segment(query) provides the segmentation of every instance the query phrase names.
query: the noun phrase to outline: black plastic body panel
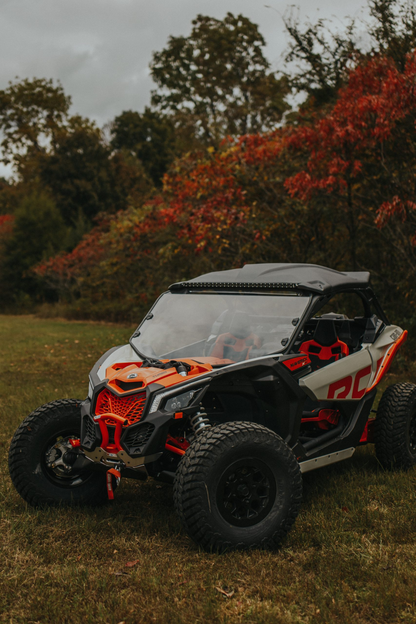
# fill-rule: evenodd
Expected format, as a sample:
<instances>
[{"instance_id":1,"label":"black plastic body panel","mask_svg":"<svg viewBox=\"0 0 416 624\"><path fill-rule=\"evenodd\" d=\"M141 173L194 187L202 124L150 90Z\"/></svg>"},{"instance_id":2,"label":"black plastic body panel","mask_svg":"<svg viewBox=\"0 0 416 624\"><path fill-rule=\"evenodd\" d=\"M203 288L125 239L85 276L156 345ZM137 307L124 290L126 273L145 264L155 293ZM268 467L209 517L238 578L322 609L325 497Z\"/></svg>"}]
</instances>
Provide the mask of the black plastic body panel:
<instances>
[{"instance_id":1,"label":"black plastic body panel","mask_svg":"<svg viewBox=\"0 0 416 624\"><path fill-rule=\"evenodd\" d=\"M311 459L342 450L358 446L366 425L377 391L377 387L370 392L359 401L344 401L342 406L347 415L344 425L338 433L338 428L332 432L328 432L336 435L325 437L325 433L320 439L316 439L316 444L312 447L304 450L299 443L299 450L302 455L302 459Z\"/></svg>"}]
</instances>

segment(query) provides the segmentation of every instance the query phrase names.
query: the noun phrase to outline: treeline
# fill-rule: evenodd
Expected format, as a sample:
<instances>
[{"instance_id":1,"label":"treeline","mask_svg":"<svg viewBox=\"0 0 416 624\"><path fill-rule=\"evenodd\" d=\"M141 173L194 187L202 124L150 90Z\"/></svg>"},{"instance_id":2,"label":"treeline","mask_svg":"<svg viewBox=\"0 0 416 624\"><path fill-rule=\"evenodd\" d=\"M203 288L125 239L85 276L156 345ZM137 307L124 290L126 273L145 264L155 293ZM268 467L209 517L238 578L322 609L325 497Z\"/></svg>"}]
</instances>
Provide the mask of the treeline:
<instances>
[{"instance_id":1,"label":"treeline","mask_svg":"<svg viewBox=\"0 0 416 624\"><path fill-rule=\"evenodd\" d=\"M371 270L376 290L394 320L412 329L416 297L416 177L416 16L413 3L396 0L370 0L371 21L365 26L371 40L364 51L357 43L361 25L348 24L344 32L331 33L325 22L303 25L288 17L286 25L292 39L285 59L294 70L278 77L263 56L264 41L256 26L243 16L228 14L223 21L198 15L189 37L171 37L165 49L154 54L150 67L156 85L151 106L143 112L124 111L103 132L87 119L69 115L70 99L60 86L46 80L22 80L0 92L0 121L3 161L12 163L15 175L12 181L0 181L0 286L2 310L28 310L43 303L73 317L136 321L154 298L171 283L208 271L235 267L247 262L303 262L323 264L340 270ZM287 104L290 94L304 93L304 103L295 111Z\"/></svg>"}]
</instances>

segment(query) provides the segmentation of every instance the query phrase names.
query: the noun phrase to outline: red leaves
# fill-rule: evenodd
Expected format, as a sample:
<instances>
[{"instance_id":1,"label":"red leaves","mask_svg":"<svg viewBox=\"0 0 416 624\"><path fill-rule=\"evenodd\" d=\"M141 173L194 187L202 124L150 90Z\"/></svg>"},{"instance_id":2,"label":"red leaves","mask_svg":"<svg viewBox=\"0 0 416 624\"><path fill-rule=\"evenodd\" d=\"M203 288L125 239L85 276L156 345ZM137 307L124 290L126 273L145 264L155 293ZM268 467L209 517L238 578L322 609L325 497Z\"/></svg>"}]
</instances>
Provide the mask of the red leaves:
<instances>
[{"instance_id":1,"label":"red leaves","mask_svg":"<svg viewBox=\"0 0 416 624\"><path fill-rule=\"evenodd\" d=\"M12 215L6 214L4 215L0 215L0 238L7 235L11 233L13 225L14 220L14 216Z\"/></svg>"},{"instance_id":2,"label":"red leaves","mask_svg":"<svg viewBox=\"0 0 416 624\"><path fill-rule=\"evenodd\" d=\"M7 214L3 215L0 215L0 228L4 229L3 228L4 226L13 223L14 219L15 218L11 215Z\"/></svg>"},{"instance_id":3,"label":"red leaves","mask_svg":"<svg viewBox=\"0 0 416 624\"><path fill-rule=\"evenodd\" d=\"M180 226L178 234L180 238L184 238L193 243L198 251L205 248L208 244L217 234L244 223L247 208L242 187L237 183L235 173L235 152L231 148L224 153L215 154L209 161L196 162L191 159L182 163L182 168L176 173L165 177L165 190L171 198L168 206L164 212L167 222Z\"/></svg>"},{"instance_id":4,"label":"red leaves","mask_svg":"<svg viewBox=\"0 0 416 624\"><path fill-rule=\"evenodd\" d=\"M348 83L339 93L338 99L330 112L318 115L311 121L299 119L296 127L282 128L266 135L248 135L224 141L220 149L186 156L179 160L165 177L163 195L146 204L120 213L95 227L71 253L62 255L38 266L36 273L63 283L75 282L80 285L87 275L94 284L94 293L105 292L109 298L125 292L136 279L134 300L141 305L170 273L176 279L174 268L183 262L178 272L187 271L197 258L208 258L203 270L214 266L221 254L228 254L227 263L251 260L253 249L260 261L268 261L268 253L274 256L278 242L279 257L288 260L314 242L303 223L312 223L315 231L332 239L334 232L324 233L321 226L332 228L332 219L323 220L325 205L317 211L316 222L309 217L314 209L307 201L316 193L334 195L334 205L349 229L352 241L363 217L372 222L377 205L377 224L382 227L393 215L405 222L416 210L410 181L406 192L396 186L404 178L396 174L397 150L393 151L391 172L385 165L385 146L397 135L399 147L402 135L395 131L405 119L414 119L416 112L416 56L410 56L404 71L400 72L389 58L375 57L351 70ZM10 222L10 216L0 217L0 229ZM347 201L350 213L345 220ZM124 286L119 276L125 275ZM305 203L292 202L291 197ZM381 181L381 169L386 179ZM386 187L389 195L382 195Z\"/></svg>"},{"instance_id":5,"label":"red leaves","mask_svg":"<svg viewBox=\"0 0 416 624\"><path fill-rule=\"evenodd\" d=\"M57 277L66 280L76 277L90 267L100 261L105 250L101 243L102 236L105 229L102 223L92 229L81 241L75 249L69 253L59 255L36 266L34 270L37 275L41 277L45 277L49 274L53 274Z\"/></svg>"},{"instance_id":6,"label":"red leaves","mask_svg":"<svg viewBox=\"0 0 416 624\"><path fill-rule=\"evenodd\" d=\"M377 212L376 224L380 227L386 224L389 219L394 215L398 216L403 223L407 220L408 213L416 211L416 203L409 200L401 200L398 196L394 196L391 201L387 201L382 203Z\"/></svg>"},{"instance_id":7,"label":"red leaves","mask_svg":"<svg viewBox=\"0 0 416 624\"><path fill-rule=\"evenodd\" d=\"M348 85L340 91L339 98L332 111L323 118L316 118L312 126L300 126L289 132L285 142L288 149L292 151L303 151L307 157L307 171L300 172L286 179L286 187L291 196L305 200L316 191L344 193L348 182L360 177L363 158L378 158L383 141L389 139L397 123L411 113L415 112L415 95L416 61L415 56L410 56L404 73L400 73L391 60L386 58L376 57L354 69L350 74Z\"/></svg>"},{"instance_id":8,"label":"red leaves","mask_svg":"<svg viewBox=\"0 0 416 624\"><path fill-rule=\"evenodd\" d=\"M14 216L7 214L3 215L0 215L0 252L3 252L4 246L10 238L13 230Z\"/></svg>"}]
</instances>

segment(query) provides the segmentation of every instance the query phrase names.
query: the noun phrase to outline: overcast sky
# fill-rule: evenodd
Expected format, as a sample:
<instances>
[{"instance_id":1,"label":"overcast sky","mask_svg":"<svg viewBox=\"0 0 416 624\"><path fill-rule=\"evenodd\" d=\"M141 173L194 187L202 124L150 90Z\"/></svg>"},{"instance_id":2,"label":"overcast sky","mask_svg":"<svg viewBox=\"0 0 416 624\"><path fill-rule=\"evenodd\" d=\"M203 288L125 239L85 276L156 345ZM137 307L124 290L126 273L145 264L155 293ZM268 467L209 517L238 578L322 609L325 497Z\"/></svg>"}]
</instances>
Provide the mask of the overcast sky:
<instances>
[{"instance_id":1,"label":"overcast sky","mask_svg":"<svg viewBox=\"0 0 416 624\"><path fill-rule=\"evenodd\" d=\"M15 78L51 78L60 80L66 93L72 96L72 112L93 118L102 125L123 111L131 109L141 111L150 100L150 92L153 86L148 67L153 51L162 50L170 35L188 35L191 29L191 20L199 13L222 19L228 11L245 15L258 25L267 43L266 54L274 69L283 69L282 55L287 44L282 17L289 9L290 3L285 0L125 0L0 0L0 89L6 88L9 81ZM341 27L347 16L359 18L365 14L366 0L298 0L297 5L302 22L309 18L313 23L320 17L332 19L334 27Z\"/></svg>"}]
</instances>

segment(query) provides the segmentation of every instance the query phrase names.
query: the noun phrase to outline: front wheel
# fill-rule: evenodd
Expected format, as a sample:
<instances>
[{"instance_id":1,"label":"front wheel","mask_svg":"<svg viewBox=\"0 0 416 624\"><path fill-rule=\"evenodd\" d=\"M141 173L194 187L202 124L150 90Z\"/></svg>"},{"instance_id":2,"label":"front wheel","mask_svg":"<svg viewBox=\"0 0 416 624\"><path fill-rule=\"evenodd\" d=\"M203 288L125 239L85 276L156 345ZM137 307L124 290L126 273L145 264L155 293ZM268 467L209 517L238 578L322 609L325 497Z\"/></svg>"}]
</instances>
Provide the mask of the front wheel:
<instances>
[{"instance_id":1,"label":"front wheel","mask_svg":"<svg viewBox=\"0 0 416 624\"><path fill-rule=\"evenodd\" d=\"M297 516L302 498L302 480L299 465L293 453L279 436L264 426L247 422L232 422L219 425L202 433L192 444L179 464L175 477L174 488L174 500L177 511L188 534L206 550L220 552L233 549L264 548L276 548L290 529Z\"/></svg>"},{"instance_id":2,"label":"front wheel","mask_svg":"<svg viewBox=\"0 0 416 624\"><path fill-rule=\"evenodd\" d=\"M54 401L38 408L27 417L19 427L13 437L9 453L9 469L12 481L17 491L23 499L33 506L49 505L88 504L99 504L107 500L105 474L93 471L81 463L81 467L76 468L80 461L70 442L73 438L79 439L81 424L80 401L72 399Z\"/></svg>"}]
</instances>

